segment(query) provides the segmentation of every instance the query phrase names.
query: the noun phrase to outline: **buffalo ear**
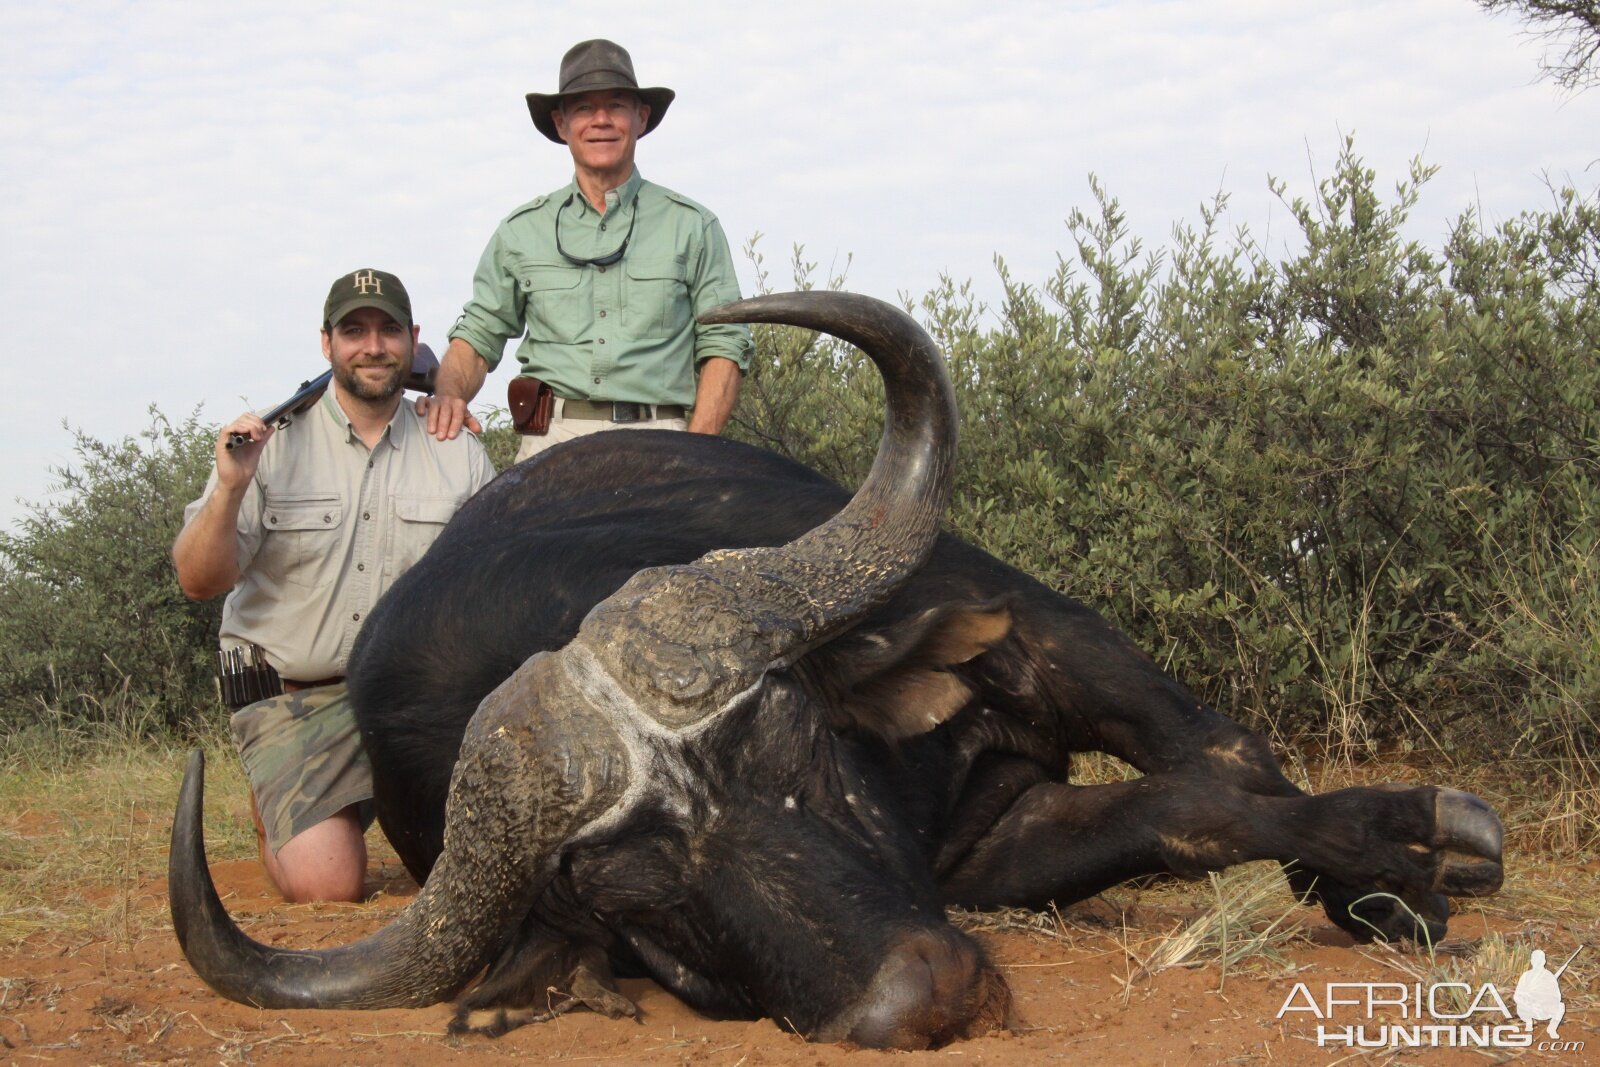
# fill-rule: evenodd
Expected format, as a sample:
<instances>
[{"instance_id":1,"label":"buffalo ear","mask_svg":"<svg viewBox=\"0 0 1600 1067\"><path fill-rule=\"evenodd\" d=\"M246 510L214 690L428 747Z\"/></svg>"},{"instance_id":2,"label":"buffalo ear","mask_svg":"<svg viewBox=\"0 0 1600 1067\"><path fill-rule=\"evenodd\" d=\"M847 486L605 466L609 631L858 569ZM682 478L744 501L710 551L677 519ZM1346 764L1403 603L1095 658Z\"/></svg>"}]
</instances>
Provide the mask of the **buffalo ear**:
<instances>
[{"instance_id":1,"label":"buffalo ear","mask_svg":"<svg viewBox=\"0 0 1600 1067\"><path fill-rule=\"evenodd\" d=\"M932 608L882 629L859 628L826 645L827 672L837 685L829 725L866 731L894 740L927 732L953 716L969 703L975 694L965 678L949 669L980 656L1004 639L1012 627L1011 610L1001 601L984 604L957 604Z\"/></svg>"}]
</instances>

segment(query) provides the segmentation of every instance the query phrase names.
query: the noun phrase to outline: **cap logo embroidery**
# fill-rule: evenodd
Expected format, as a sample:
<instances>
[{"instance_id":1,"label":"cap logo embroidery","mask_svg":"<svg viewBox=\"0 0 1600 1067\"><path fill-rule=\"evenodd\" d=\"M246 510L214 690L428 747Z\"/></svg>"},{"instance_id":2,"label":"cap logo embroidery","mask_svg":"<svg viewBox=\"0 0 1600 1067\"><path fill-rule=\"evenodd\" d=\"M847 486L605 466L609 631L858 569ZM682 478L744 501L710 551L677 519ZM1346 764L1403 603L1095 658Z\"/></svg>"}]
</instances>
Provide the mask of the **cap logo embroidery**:
<instances>
[{"instance_id":1,"label":"cap logo embroidery","mask_svg":"<svg viewBox=\"0 0 1600 1067\"><path fill-rule=\"evenodd\" d=\"M377 278L371 270L355 274L353 279L354 285L362 295L372 294L382 296L381 280Z\"/></svg>"}]
</instances>

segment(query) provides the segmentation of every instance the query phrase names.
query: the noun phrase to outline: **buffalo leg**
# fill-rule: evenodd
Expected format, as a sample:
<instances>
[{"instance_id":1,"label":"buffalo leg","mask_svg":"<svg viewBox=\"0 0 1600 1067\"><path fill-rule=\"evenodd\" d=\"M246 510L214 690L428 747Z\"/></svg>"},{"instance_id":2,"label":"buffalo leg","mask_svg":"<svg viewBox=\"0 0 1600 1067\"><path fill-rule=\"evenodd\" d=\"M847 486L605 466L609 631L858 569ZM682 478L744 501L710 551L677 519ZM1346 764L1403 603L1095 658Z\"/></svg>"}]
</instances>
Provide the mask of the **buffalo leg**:
<instances>
[{"instance_id":1,"label":"buffalo leg","mask_svg":"<svg viewBox=\"0 0 1600 1067\"><path fill-rule=\"evenodd\" d=\"M1258 796L1289 799L1309 796L1284 775L1268 741L1261 734L1231 720L1189 697L1186 701L1164 692L1101 723L1102 748L1148 774L1168 772L1198 774ZM1291 888L1304 902L1320 904L1333 922L1360 940L1409 938L1436 940L1443 932L1450 910L1445 894L1434 892L1395 896L1387 886L1355 878L1356 868L1338 864L1315 870L1303 863L1285 864L1285 874ZM1485 812L1498 831L1498 821L1483 803L1473 796L1471 803ZM1500 855L1497 844L1492 859L1498 871ZM1442 790L1447 795L1469 797L1454 790Z\"/></svg>"},{"instance_id":2,"label":"buffalo leg","mask_svg":"<svg viewBox=\"0 0 1600 1067\"><path fill-rule=\"evenodd\" d=\"M1040 617L1030 610L1021 611L1006 654L986 657L976 663L979 689L995 704L1031 718L1031 708L1052 707L1069 751L1106 751L1148 775L1171 774L1201 775L1250 794L1287 799L1307 796L1284 775L1268 741L1261 734L1219 714L1161 671L1123 635L1081 608L1064 609L1052 603ZM1378 885L1354 879L1348 867L1331 867L1315 873L1303 865L1289 865L1285 870L1290 886L1304 901L1320 903L1331 920L1358 938L1411 936L1442 929L1450 909L1443 894L1429 893L1407 898L1403 909ZM1420 926L1407 914L1407 907L1425 921Z\"/></svg>"},{"instance_id":3,"label":"buffalo leg","mask_svg":"<svg viewBox=\"0 0 1600 1067\"><path fill-rule=\"evenodd\" d=\"M1175 685L1155 683L1145 690L1145 700L1125 703L1094 721L1095 748L1119 758L1146 774L1171 773L1200 774L1259 796L1290 798L1308 795L1285 776L1265 736L1215 712ZM1406 906L1427 921L1418 929L1404 909L1373 885L1358 884L1324 873L1316 876L1302 865L1286 864L1284 873L1293 892L1305 902L1320 904L1332 922L1364 941L1376 935L1391 939L1443 929L1449 914L1448 902L1442 894L1430 894L1409 901Z\"/></svg>"},{"instance_id":4,"label":"buffalo leg","mask_svg":"<svg viewBox=\"0 0 1600 1067\"><path fill-rule=\"evenodd\" d=\"M1046 782L1029 787L963 856L939 856L937 870L947 901L970 906L1038 906L1078 901L1135 876L1164 873L1192 878L1242 862L1272 858L1319 878L1338 871L1342 883L1371 886L1388 897L1356 906L1347 929L1359 937L1438 939L1445 930L1439 903L1448 895L1479 895L1496 890L1501 881L1499 821L1481 800L1464 793L1432 787L1358 787L1315 796L1268 797L1244 791L1201 774L1155 774L1130 782L1085 786Z\"/></svg>"}]
</instances>

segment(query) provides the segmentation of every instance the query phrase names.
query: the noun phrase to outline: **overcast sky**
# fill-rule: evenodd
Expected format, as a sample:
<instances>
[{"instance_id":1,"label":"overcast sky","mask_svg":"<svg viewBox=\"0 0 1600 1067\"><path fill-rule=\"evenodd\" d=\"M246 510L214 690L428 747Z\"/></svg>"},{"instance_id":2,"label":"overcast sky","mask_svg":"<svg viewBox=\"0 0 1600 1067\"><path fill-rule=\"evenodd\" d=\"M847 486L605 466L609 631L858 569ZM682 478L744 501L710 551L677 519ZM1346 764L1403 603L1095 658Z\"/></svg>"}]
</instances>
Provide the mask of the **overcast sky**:
<instances>
[{"instance_id":1,"label":"overcast sky","mask_svg":"<svg viewBox=\"0 0 1600 1067\"><path fill-rule=\"evenodd\" d=\"M560 55L579 38L609 35L630 49L642 82L678 90L668 117L639 147L643 175L706 204L723 219L748 293L755 277L738 248L757 231L775 281L787 280L790 246L799 241L824 270L853 258L847 287L874 296L921 295L945 272L994 297L996 252L1022 281L1042 282L1067 244L1066 215L1091 205L1091 172L1123 203L1134 231L1155 247L1219 190L1230 195L1228 220L1277 250L1293 237L1287 210L1268 191L1269 174L1304 196L1329 172L1347 133L1388 190L1415 155L1441 167L1415 215L1414 234L1437 247L1451 220L1473 205L1491 222L1548 204L1547 179L1592 191L1600 181L1600 91L1570 98L1538 78L1539 45L1468 0L979 2L528 2L111 2L0 5L0 306L8 413L0 425L0 525L45 495L49 466L72 462L64 420L111 439L139 430L150 402L175 417L198 405L215 422L275 401L323 366L316 341L322 300L333 277L362 265L392 270L408 284L425 340L440 350L494 224L513 207L570 180L570 156L532 129L521 94L555 89ZM479 398L503 405L508 359Z\"/></svg>"}]
</instances>

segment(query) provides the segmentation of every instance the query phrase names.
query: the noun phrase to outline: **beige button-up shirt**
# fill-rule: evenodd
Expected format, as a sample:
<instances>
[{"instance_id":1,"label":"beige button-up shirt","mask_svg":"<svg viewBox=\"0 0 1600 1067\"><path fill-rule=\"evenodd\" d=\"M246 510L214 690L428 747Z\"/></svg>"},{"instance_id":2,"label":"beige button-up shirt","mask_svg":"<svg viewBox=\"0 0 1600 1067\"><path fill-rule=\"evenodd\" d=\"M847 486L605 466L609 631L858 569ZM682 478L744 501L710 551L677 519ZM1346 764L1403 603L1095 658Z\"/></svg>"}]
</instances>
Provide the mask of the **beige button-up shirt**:
<instances>
[{"instance_id":1,"label":"beige button-up shirt","mask_svg":"<svg viewBox=\"0 0 1600 1067\"><path fill-rule=\"evenodd\" d=\"M355 636L370 610L395 579L421 557L459 506L495 476L483 446L469 432L442 443L429 435L411 403L403 402L375 448L369 450L356 433L329 389L317 404L267 441L237 520L237 561L242 576L224 602L221 630L222 648L255 642L283 677L307 682L344 674ZM185 509L185 524L192 521L217 484L214 471L203 495Z\"/></svg>"}]
</instances>

